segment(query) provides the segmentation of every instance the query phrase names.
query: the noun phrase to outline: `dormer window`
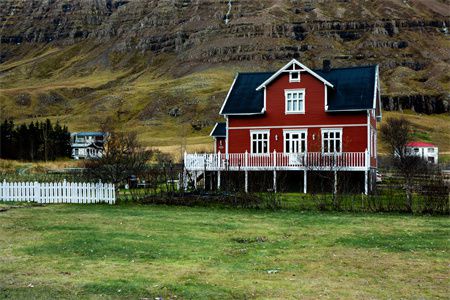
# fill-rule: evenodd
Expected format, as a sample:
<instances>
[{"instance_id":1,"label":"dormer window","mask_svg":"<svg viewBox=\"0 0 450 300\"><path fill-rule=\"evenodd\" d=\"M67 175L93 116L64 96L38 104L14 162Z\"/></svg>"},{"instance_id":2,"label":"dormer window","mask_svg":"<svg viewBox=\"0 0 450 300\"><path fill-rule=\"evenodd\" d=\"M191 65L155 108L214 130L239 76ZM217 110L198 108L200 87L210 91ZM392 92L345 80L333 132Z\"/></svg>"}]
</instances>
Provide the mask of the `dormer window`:
<instances>
[{"instance_id":1,"label":"dormer window","mask_svg":"<svg viewBox=\"0 0 450 300\"><path fill-rule=\"evenodd\" d=\"M285 113L288 114L293 114L304 113L305 111L305 89L298 89L294 90L285 90Z\"/></svg>"},{"instance_id":2,"label":"dormer window","mask_svg":"<svg viewBox=\"0 0 450 300\"><path fill-rule=\"evenodd\" d=\"M288 73L290 74L289 78L289 82L300 82L300 72L295 72L296 71Z\"/></svg>"}]
</instances>

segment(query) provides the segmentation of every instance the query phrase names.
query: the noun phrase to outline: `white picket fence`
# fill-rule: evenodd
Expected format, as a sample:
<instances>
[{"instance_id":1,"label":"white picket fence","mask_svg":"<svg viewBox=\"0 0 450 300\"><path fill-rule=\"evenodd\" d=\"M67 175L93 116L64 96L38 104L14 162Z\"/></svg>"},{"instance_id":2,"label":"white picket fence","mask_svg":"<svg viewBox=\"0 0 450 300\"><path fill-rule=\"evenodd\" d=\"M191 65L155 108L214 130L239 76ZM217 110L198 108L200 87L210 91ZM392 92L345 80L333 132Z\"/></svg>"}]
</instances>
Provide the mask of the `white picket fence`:
<instances>
[{"instance_id":1,"label":"white picket fence","mask_svg":"<svg viewBox=\"0 0 450 300\"><path fill-rule=\"evenodd\" d=\"M0 200L3 201L29 202L44 203L78 203L82 204L95 203L105 203L114 204L116 199L115 194L115 189L113 184L105 183L87 183L65 182L67 181L52 183L24 182L8 182L4 181L0 183Z\"/></svg>"}]
</instances>

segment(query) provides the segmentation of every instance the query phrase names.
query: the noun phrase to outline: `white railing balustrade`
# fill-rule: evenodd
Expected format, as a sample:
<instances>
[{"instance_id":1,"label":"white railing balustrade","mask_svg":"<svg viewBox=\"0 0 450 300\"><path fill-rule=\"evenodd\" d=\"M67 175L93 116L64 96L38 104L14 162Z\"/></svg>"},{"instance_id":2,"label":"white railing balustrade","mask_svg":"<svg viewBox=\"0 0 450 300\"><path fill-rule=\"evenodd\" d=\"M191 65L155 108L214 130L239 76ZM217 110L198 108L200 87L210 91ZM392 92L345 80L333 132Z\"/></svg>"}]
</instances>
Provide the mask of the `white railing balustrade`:
<instances>
[{"instance_id":1,"label":"white railing balustrade","mask_svg":"<svg viewBox=\"0 0 450 300\"><path fill-rule=\"evenodd\" d=\"M30 202L43 203L80 203L84 204L95 203L105 203L114 204L116 199L115 192L115 188L113 184L105 183L87 183L65 182L67 181L52 183L24 182L6 182L6 180L0 183L0 201Z\"/></svg>"},{"instance_id":2,"label":"white railing balustrade","mask_svg":"<svg viewBox=\"0 0 450 300\"><path fill-rule=\"evenodd\" d=\"M229 153L228 155L220 153L214 154L189 154L185 153L184 158L185 168L188 170L210 171L227 170L271 170L275 169L280 170L302 170L306 169L321 170L338 170L353 169L355 170L367 168L369 164L367 152L353 152L331 153L331 154L319 152L293 153L278 153L276 151L266 154L236 153Z\"/></svg>"}]
</instances>

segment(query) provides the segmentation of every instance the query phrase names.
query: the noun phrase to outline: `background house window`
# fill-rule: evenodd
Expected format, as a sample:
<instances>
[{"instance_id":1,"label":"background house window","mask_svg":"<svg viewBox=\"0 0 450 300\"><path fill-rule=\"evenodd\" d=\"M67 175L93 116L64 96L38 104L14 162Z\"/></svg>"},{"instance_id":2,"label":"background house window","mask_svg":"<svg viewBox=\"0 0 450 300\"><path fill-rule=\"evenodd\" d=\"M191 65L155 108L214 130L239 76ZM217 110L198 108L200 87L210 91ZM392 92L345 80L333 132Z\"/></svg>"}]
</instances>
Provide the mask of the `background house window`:
<instances>
[{"instance_id":1,"label":"background house window","mask_svg":"<svg viewBox=\"0 0 450 300\"><path fill-rule=\"evenodd\" d=\"M434 153L434 148L428 148L428 153Z\"/></svg>"},{"instance_id":2,"label":"background house window","mask_svg":"<svg viewBox=\"0 0 450 300\"><path fill-rule=\"evenodd\" d=\"M306 151L306 131L286 131L284 132L285 138L284 136L285 142L285 153L302 153Z\"/></svg>"},{"instance_id":3,"label":"background house window","mask_svg":"<svg viewBox=\"0 0 450 300\"><path fill-rule=\"evenodd\" d=\"M325 153L340 153L342 150L342 129L325 129L323 130L322 131L322 151Z\"/></svg>"},{"instance_id":4,"label":"background house window","mask_svg":"<svg viewBox=\"0 0 450 300\"><path fill-rule=\"evenodd\" d=\"M300 72L290 72L289 82L300 82Z\"/></svg>"},{"instance_id":5,"label":"background house window","mask_svg":"<svg viewBox=\"0 0 450 300\"><path fill-rule=\"evenodd\" d=\"M251 134L251 153L260 154L264 154L269 153L269 132L267 131L252 131Z\"/></svg>"},{"instance_id":6,"label":"background house window","mask_svg":"<svg viewBox=\"0 0 450 300\"><path fill-rule=\"evenodd\" d=\"M286 90L285 93L285 112L288 113L304 113L304 106L305 90L303 89L301 90Z\"/></svg>"}]
</instances>

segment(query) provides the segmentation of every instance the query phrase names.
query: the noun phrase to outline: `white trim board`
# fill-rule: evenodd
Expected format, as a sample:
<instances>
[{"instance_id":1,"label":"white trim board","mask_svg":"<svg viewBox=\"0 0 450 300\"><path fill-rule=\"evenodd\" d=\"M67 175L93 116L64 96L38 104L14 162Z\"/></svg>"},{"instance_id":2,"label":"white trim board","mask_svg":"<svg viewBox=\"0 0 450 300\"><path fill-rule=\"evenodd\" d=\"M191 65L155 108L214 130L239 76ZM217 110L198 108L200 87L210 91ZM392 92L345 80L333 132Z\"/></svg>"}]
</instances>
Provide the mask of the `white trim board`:
<instances>
[{"instance_id":1,"label":"white trim board","mask_svg":"<svg viewBox=\"0 0 450 300\"><path fill-rule=\"evenodd\" d=\"M250 129L274 129L279 128L289 130L289 129L302 128L329 128L350 127L365 127L368 125L366 124L326 124L322 125L292 125L272 126L258 126L238 127L228 127L229 130Z\"/></svg>"}]
</instances>

